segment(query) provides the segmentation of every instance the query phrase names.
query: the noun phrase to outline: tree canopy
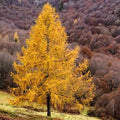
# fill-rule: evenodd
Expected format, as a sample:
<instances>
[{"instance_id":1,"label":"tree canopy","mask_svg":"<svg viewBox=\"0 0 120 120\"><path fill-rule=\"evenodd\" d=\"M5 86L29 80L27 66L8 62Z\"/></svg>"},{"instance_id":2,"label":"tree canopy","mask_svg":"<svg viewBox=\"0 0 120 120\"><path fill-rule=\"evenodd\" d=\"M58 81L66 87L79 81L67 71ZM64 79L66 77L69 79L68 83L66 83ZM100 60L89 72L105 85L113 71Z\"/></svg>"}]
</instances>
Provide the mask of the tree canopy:
<instances>
[{"instance_id":1,"label":"tree canopy","mask_svg":"<svg viewBox=\"0 0 120 120\"><path fill-rule=\"evenodd\" d=\"M65 29L61 24L59 16L54 9L49 3L45 4L41 13L37 19L35 25L31 27L30 35L28 39L26 40L26 44L22 49L22 53L18 53L17 58L18 58L14 63L14 68L16 72L11 74L13 75L14 81L17 85L17 87L12 89L12 92L15 97L15 99L13 103L20 104L26 100L30 102L36 102L40 104L46 104L48 96L49 94L51 104L55 107L63 107L67 103L76 103L80 105L85 104L90 102L94 96L93 92L94 88L94 84L92 82L92 78L88 69L88 64L87 60L83 61L85 62L76 67L76 60L78 56L79 51L79 47L77 47L73 50L68 49L67 36L65 32Z\"/></svg>"}]
</instances>

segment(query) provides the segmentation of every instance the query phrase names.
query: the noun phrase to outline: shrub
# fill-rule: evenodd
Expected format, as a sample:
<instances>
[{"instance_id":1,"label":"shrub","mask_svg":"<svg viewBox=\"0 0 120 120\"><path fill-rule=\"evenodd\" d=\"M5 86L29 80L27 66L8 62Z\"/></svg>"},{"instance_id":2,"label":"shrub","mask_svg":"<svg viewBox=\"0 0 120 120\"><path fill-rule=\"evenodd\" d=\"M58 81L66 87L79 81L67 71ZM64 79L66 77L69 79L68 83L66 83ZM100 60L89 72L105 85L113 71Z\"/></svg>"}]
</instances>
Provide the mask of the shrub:
<instances>
[{"instance_id":1,"label":"shrub","mask_svg":"<svg viewBox=\"0 0 120 120\"><path fill-rule=\"evenodd\" d=\"M105 93L109 93L112 92L112 91L117 89L120 83L120 73L119 75L120 69L120 64L118 60L117 62L115 58L114 60L113 58L103 54L95 54L90 60L90 70L93 76L95 84L96 84L98 91L97 89L98 95L98 96Z\"/></svg>"},{"instance_id":2,"label":"shrub","mask_svg":"<svg viewBox=\"0 0 120 120\"><path fill-rule=\"evenodd\" d=\"M90 43L90 47L92 50L97 49L104 47L110 46L108 45L111 43L112 39L113 38L107 35L102 35L104 34L96 35L95 33L94 37L93 35Z\"/></svg>"},{"instance_id":3,"label":"shrub","mask_svg":"<svg viewBox=\"0 0 120 120\"><path fill-rule=\"evenodd\" d=\"M115 41L111 43L106 49L106 51L107 51L113 55L117 53L118 53L119 49L119 46L118 45Z\"/></svg>"},{"instance_id":4,"label":"shrub","mask_svg":"<svg viewBox=\"0 0 120 120\"><path fill-rule=\"evenodd\" d=\"M81 53L89 58L92 58L93 54L91 50L89 50L91 49L85 46L81 48Z\"/></svg>"},{"instance_id":5,"label":"shrub","mask_svg":"<svg viewBox=\"0 0 120 120\"><path fill-rule=\"evenodd\" d=\"M5 49L1 51L0 54L0 88L4 88L12 84L12 82L10 76L10 71L11 73L13 66L12 68L13 60L14 60L13 56L11 56Z\"/></svg>"},{"instance_id":6,"label":"shrub","mask_svg":"<svg viewBox=\"0 0 120 120\"><path fill-rule=\"evenodd\" d=\"M112 118L113 117L117 119L118 120L120 119L120 93L119 95L120 91L120 88L118 88L118 89L114 91L111 93L105 94L100 97L97 101L95 106L96 110L95 108L94 113L98 116L107 118L111 120Z\"/></svg>"}]
</instances>

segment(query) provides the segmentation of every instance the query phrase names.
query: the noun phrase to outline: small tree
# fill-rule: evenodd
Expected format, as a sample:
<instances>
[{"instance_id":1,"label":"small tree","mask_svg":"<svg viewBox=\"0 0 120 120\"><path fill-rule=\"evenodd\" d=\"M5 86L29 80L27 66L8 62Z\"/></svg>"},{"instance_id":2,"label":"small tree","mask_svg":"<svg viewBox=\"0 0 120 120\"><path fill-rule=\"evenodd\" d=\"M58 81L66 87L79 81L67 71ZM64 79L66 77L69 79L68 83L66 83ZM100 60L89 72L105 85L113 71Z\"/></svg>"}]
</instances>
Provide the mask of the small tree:
<instances>
[{"instance_id":1,"label":"small tree","mask_svg":"<svg viewBox=\"0 0 120 120\"><path fill-rule=\"evenodd\" d=\"M58 14L56 13L54 8L53 8L47 3L43 8L43 10L36 21L36 25L31 28L30 37L26 41L26 46L22 48L22 55L18 54L18 61L14 63L14 67L16 72L17 73L13 74L14 82L19 86L16 88L12 88L12 92L16 97L14 101L14 103L20 104L26 100L30 102L36 102L42 104L46 104L47 102L47 115L49 116L51 115L50 108L50 104L57 108L58 107L64 107L65 103L77 102L77 98L76 100L75 95L76 88L72 86L72 84L76 85L77 80L75 80L79 77L75 75L74 72L76 66L75 61L78 55L78 47L77 47L73 50L69 50L67 47L67 36L65 32L65 28L61 25Z\"/></svg>"},{"instance_id":2,"label":"small tree","mask_svg":"<svg viewBox=\"0 0 120 120\"><path fill-rule=\"evenodd\" d=\"M95 89L95 85L93 84L91 74L89 68L89 64L87 59L85 59L83 63L79 63L79 65L75 68L74 73L74 78L75 78L70 85L72 85L73 89L74 89L74 93L73 94L75 98L79 104L79 106L81 109L85 106L90 104L89 103L93 100L94 96L94 93L93 93Z\"/></svg>"},{"instance_id":3,"label":"small tree","mask_svg":"<svg viewBox=\"0 0 120 120\"><path fill-rule=\"evenodd\" d=\"M19 39L18 34L16 31L14 34L14 41L17 43L19 43Z\"/></svg>"},{"instance_id":4,"label":"small tree","mask_svg":"<svg viewBox=\"0 0 120 120\"><path fill-rule=\"evenodd\" d=\"M59 12L60 11L63 9L63 0L60 0Z\"/></svg>"}]
</instances>

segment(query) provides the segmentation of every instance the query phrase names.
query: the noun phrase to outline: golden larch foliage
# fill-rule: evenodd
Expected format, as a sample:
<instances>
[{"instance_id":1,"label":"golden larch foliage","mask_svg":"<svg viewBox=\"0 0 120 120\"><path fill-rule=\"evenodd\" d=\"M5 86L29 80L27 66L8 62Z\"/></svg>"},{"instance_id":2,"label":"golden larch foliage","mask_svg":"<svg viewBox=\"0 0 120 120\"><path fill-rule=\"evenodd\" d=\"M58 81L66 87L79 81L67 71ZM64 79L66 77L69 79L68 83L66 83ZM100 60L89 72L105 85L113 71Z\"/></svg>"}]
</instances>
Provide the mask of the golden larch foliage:
<instances>
[{"instance_id":1,"label":"golden larch foliage","mask_svg":"<svg viewBox=\"0 0 120 120\"><path fill-rule=\"evenodd\" d=\"M19 43L19 39L18 34L16 31L14 34L14 41L17 43Z\"/></svg>"},{"instance_id":2,"label":"golden larch foliage","mask_svg":"<svg viewBox=\"0 0 120 120\"><path fill-rule=\"evenodd\" d=\"M64 104L73 102L74 103L82 103L78 105L89 103L92 99L94 95L93 94L93 90L92 79L89 72L88 71L85 75L81 74L87 69L88 65L87 59L83 64L80 64L77 68L75 61L78 56L79 48L77 47L73 50L69 50L67 47L68 43L67 42L67 36L65 32L65 29L61 24L59 16L55 11L54 7L53 9L49 3L48 3L46 4L45 4L41 13L37 19L35 25L31 27L30 37L26 40L26 44L22 49L22 55L18 53L18 59L14 64L14 68L16 72L17 73L12 73L14 80L18 87L12 89L12 92L15 97L13 103L18 104L20 104L26 100L30 102L36 102L40 104L46 104L46 98L47 94L50 94L51 98L51 104L55 107L62 107L65 105ZM82 98L83 94L84 96L89 99L86 99ZM79 97L79 99L76 98Z\"/></svg>"}]
</instances>

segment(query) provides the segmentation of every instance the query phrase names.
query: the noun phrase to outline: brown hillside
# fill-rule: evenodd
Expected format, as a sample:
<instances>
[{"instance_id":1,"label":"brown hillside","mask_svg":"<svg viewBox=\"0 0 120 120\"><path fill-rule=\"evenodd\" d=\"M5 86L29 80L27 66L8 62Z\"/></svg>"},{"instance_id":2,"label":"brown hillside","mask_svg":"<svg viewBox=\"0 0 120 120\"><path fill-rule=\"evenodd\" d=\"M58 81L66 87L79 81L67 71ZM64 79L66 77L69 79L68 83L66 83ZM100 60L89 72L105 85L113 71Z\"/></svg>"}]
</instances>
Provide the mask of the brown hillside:
<instances>
[{"instance_id":1,"label":"brown hillside","mask_svg":"<svg viewBox=\"0 0 120 120\"><path fill-rule=\"evenodd\" d=\"M23 46L25 42L25 38L27 38L30 27L32 25L35 23L35 20L40 12L43 4L49 2L56 8L60 15L62 22L66 29L68 36L68 41L71 45L69 46L73 49L75 45L80 45L81 49L80 58L79 56L78 62L84 61L82 60L87 57L90 62L90 69L95 83L97 88L95 101L91 104L98 104L94 106L101 106L102 99L106 100L106 104L104 109L97 110L97 114L104 113L115 118L120 119L120 117L118 114L120 107L115 107L114 114L108 111L110 105L112 100L116 101L114 102L115 106L118 106L120 97L119 95L117 96L119 90L120 82L120 0L62 0L21 0L0 0L0 83L2 84L1 88L5 88L9 85L13 85L10 78L9 72L13 70L12 63L15 59L15 55L17 51L20 51L21 46ZM17 31L19 38L19 43L15 43L14 38L14 33ZM107 96L110 96L107 101ZM9 68L6 70L3 68ZM3 57L4 53L6 56ZM8 59L7 65L5 66ZM5 73L4 75L1 73ZM104 114L100 115L103 116ZM112 94L115 93L115 95Z\"/></svg>"}]
</instances>

